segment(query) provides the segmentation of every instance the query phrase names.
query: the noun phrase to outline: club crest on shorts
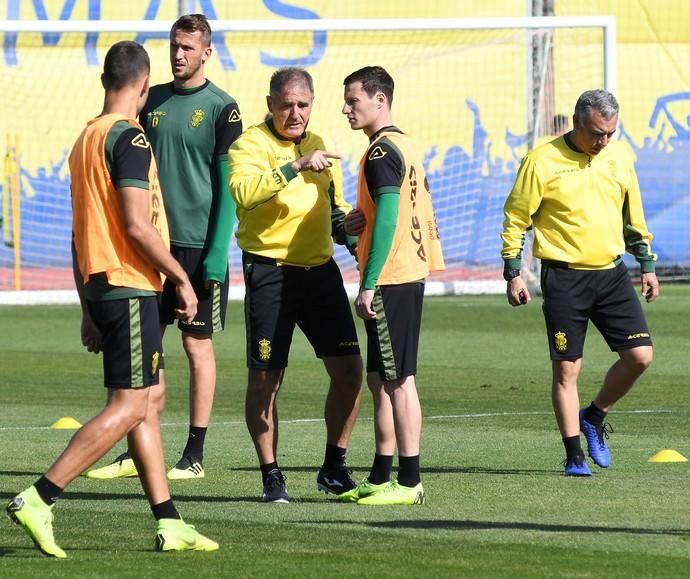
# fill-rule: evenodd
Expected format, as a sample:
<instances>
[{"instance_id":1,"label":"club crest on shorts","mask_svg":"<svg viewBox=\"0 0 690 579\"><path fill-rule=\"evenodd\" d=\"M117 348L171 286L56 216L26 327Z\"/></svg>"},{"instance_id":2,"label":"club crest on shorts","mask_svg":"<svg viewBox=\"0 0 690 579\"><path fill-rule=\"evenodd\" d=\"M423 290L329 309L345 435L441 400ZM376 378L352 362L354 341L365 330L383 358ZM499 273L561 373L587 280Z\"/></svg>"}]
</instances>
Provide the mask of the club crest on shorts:
<instances>
[{"instance_id":1,"label":"club crest on shorts","mask_svg":"<svg viewBox=\"0 0 690 579\"><path fill-rule=\"evenodd\" d=\"M271 344L270 340L264 339L259 341L259 356L262 361L266 361L270 359L271 353Z\"/></svg>"},{"instance_id":2,"label":"club crest on shorts","mask_svg":"<svg viewBox=\"0 0 690 579\"><path fill-rule=\"evenodd\" d=\"M160 357L160 353L156 351L156 352L153 353L152 358L152 374L156 374L158 370L159 366Z\"/></svg>"},{"instance_id":3,"label":"club crest on shorts","mask_svg":"<svg viewBox=\"0 0 690 579\"><path fill-rule=\"evenodd\" d=\"M560 353L564 353L567 348L567 337L565 332L560 331L556 331L553 337L555 350Z\"/></svg>"},{"instance_id":4,"label":"club crest on shorts","mask_svg":"<svg viewBox=\"0 0 690 579\"><path fill-rule=\"evenodd\" d=\"M205 114L203 109L196 109L193 114L191 118L191 127L197 128L201 125L204 119Z\"/></svg>"}]
</instances>

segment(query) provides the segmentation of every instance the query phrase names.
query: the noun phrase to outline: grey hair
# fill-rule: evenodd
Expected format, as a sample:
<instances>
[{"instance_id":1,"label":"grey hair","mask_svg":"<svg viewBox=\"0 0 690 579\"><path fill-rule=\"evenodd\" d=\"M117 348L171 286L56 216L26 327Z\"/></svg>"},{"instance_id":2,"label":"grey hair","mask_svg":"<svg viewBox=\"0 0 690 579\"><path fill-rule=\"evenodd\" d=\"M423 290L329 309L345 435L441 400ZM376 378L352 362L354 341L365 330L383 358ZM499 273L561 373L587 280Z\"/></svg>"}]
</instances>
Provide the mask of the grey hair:
<instances>
[{"instance_id":1,"label":"grey hair","mask_svg":"<svg viewBox=\"0 0 690 579\"><path fill-rule=\"evenodd\" d=\"M312 76L305 69L298 67L287 67L275 71L272 75L270 80L269 93L272 99L278 99L284 86L291 83L302 83L314 96L314 88Z\"/></svg>"},{"instance_id":2,"label":"grey hair","mask_svg":"<svg viewBox=\"0 0 690 579\"><path fill-rule=\"evenodd\" d=\"M607 121L619 113L619 105L613 94L603 89L597 89L595 90L588 90L581 94L575 106L574 114L580 123L586 123L591 117L593 111L598 111Z\"/></svg>"}]
</instances>

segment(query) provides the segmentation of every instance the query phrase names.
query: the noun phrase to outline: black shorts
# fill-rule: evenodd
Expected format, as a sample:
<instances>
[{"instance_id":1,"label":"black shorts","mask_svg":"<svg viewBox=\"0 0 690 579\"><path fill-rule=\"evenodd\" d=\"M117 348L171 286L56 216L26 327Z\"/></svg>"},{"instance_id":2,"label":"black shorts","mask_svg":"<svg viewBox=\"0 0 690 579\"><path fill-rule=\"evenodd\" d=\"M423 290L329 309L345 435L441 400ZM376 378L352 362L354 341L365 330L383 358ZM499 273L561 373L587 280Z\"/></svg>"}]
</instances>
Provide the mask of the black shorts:
<instances>
[{"instance_id":1,"label":"black shorts","mask_svg":"<svg viewBox=\"0 0 690 579\"><path fill-rule=\"evenodd\" d=\"M358 340L352 313L339 268L332 258L324 265L307 268L283 265L277 266L275 260L251 254L243 253L243 267L245 283L245 311L248 367L256 369L281 369L287 367L292 336L296 325L303 331L318 357L334 357L360 354Z\"/></svg>"},{"instance_id":2,"label":"black shorts","mask_svg":"<svg viewBox=\"0 0 690 579\"><path fill-rule=\"evenodd\" d=\"M156 296L148 296L106 301L87 301L87 308L94 322L102 334L102 342L104 377L104 387L122 389L148 387L159 383L159 370L164 368L164 361L158 311L158 301Z\"/></svg>"},{"instance_id":3,"label":"black shorts","mask_svg":"<svg viewBox=\"0 0 690 579\"><path fill-rule=\"evenodd\" d=\"M371 320L366 320L365 324L368 340L366 369L368 373L377 372L383 381L392 381L416 375L419 339L420 335L423 300L425 284L420 281L398 285L382 286L376 288L371 306L377 317Z\"/></svg>"},{"instance_id":4,"label":"black shorts","mask_svg":"<svg viewBox=\"0 0 690 579\"><path fill-rule=\"evenodd\" d=\"M198 300L197 313L195 318L189 323L178 320L178 328L187 333L201 335L209 335L224 329L228 301L229 281L229 270L226 274L223 284L211 283L209 288L205 288L205 282L203 278L203 249L172 246L171 253L180 264L188 276L193 287ZM174 310L178 305L174 284L166 280L160 300L160 325L172 325L176 319Z\"/></svg>"},{"instance_id":5,"label":"black shorts","mask_svg":"<svg viewBox=\"0 0 690 579\"><path fill-rule=\"evenodd\" d=\"M575 360L581 358L589 319L594 324L604 338L611 350L616 352L640 346L651 346L652 342L640 302L625 265L621 263L614 268L602 270L576 270L542 261L541 276L541 287L544 300L543 307L551 360Z\"/></svg>"}]
</instances>

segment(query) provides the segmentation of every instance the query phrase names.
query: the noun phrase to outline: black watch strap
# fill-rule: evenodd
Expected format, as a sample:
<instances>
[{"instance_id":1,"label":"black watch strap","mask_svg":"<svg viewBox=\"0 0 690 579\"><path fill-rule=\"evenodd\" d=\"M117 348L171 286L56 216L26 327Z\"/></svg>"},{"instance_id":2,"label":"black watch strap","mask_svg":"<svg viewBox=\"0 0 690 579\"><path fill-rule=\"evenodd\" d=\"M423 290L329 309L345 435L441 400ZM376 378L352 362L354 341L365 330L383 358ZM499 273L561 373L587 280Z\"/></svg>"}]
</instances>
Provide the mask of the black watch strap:
<instances>
[{"instance_id":1,"label":"black watch strap","mask_svg":"<svg viewBox=\"0 0 690 579\"><path fill-rule=\"evenodd\" d=\"M518 277L521 273L519 269L517 269L505 268L503 272L503 276L506 281L509 281L516 277Z\"/></svg>"}]
</instances>

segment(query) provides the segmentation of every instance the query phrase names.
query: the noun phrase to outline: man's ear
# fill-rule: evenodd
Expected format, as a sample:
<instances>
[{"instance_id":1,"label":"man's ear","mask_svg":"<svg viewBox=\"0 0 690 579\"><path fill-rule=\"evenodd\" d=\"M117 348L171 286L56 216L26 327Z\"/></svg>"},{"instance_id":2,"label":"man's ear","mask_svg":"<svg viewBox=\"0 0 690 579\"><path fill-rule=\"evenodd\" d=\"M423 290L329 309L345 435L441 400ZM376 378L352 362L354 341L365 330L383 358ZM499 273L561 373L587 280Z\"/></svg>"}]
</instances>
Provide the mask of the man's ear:
<instances>
[{"instance_id":1,"label":"man's ear","mask_svg":"<svg viewBox=\"0 0 690 579\"><path fill-rule=\"evenodd\" d=\"M205 49L203 54L202 57L202 63L205 63L211 57L212 53L212 47L210 46Z\"/></svg>"},{"instance_id":2,"label":"man's ear","mask_svg":"<svg viewBox=\"0 0 690 579\"><path fill-rule=\"evenodd\" d=\"M144 80L140 94L140 96L143 96L148 94L149 88L150 76L151 75L147 74L144 79Z\"/></svg>"},{"instance_id":3,"label":"man's ear","mask_svg":"<svg viewBox=\"0 0 690 579\"><path fill-rule=\"evenodd\" d=\"M377 104L378 108L381 108L386 102L386 98L383 92L379 92L376 94Z\"/></svg>"}]
</instances>

